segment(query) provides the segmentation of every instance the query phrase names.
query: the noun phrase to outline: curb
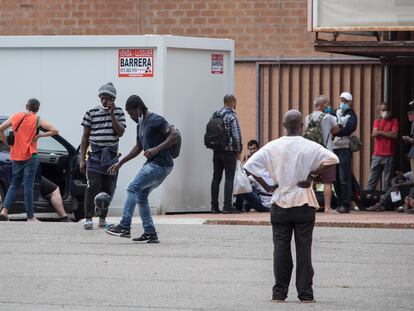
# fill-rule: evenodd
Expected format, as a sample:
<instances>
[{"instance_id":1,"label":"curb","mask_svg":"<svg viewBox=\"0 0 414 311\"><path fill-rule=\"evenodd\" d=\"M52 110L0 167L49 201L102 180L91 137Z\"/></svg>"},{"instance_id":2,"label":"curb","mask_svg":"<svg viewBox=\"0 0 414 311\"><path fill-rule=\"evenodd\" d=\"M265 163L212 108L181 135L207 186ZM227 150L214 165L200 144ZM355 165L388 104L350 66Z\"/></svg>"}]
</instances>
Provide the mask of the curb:
<instances>
[{"instance_id":1,"label":"curb","mask_svg":"<svg viewBox=\"0 0 414 311\"><path fill-rule=\"evenodd\" d=\"M342 222L316 222L314 227L327 227L350 228L354 228L387 229L414 229L414 223L364 223ZM267 226L271 225L270 221L255 221L233 220L207 220L202 224L207 225L246 225Z\"/></svg>"}]
</instances>

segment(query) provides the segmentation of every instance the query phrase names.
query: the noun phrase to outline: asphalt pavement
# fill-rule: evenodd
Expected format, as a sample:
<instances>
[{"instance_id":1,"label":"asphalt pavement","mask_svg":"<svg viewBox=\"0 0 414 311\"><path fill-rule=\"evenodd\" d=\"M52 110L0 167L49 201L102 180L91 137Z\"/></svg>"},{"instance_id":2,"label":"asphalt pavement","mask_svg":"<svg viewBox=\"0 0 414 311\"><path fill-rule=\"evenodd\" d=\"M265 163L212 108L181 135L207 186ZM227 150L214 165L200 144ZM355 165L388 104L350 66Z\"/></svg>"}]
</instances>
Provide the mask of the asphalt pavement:
<instances>
[{"instance_id":1,"label":"asphalt pavement","mask_svg":"<svg viewBox=\"0 0 414 311\"><path fill-rule=\"evenodd\" d=\"M414 230L335 228L315 228L313 253L315 274L314 283L316 304L299 304L294 285L294 274L287 303L271 303L271 288L273 284L271 226L248 226L161 224L157 226L161 244L135 244L131 240L107 235L100 229L84 231L81 223L48 223L30 224L23 222L2 222L0 226L0 310L328 310L414 310ZM133 236L141 233L140 224L133 224Z\"/></svg>"}]
</instances>

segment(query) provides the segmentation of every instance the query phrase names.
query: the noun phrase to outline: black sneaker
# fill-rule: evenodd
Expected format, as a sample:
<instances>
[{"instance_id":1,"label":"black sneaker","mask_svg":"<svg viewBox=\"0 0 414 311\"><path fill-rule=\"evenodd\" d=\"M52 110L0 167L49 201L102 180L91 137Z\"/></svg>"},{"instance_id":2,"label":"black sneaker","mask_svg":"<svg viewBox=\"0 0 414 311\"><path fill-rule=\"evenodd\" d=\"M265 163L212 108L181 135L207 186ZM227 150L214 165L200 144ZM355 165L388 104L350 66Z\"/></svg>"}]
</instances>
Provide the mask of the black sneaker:
<instances>
[{"instance_id":1,"label":"black sneaker","mask_svg":"<svg viewBox=\"0 0 414 311\"><path fill-rule=\"evenodd\" d=\"M337 207L336 212L337 212L341 214L350 213L350 209L342 206L338 208Z\"/></svg>"},{"instance_id":2,"label":"black sneaker","mask_svg":"<svg viewBox=\"0 0 414 311\"><path fill-rule=\"evenodd\" d=\"M222 212L217 208L212 208L211 211L212 214L219 214Z\"/></svg>"},{"instance_id":3,"label":"black sneaker","mask_svg":"<svg viewBox=\"0 0 414 311\"><path fill-rule=\"evenodd\" d=\"M69 219L67 215L62 217L58 220L61 222L69 222Z\"/></svg>"},{"instance_id":4,"label":"black sneaker","mask_svg":"<svg viewBox=\"0 0 414 311\"><path fill-rule=\"evenodd\" d=\"M142 242L146 241L148 243L159 243L159 239L158 238L157 233L148 234L144 233L139 237L135 238L133 238L133 241L138 242Z\"/></svg>"},{"instance_id":5,"label":"black sneaker","mask_svg":"<svg viewBox=\"0 0 414 311\"><path fill-rule=\"evenodd\" d=\"M379 204L375 204L377 205L374 205L366 209L366 211L373 212L384 212L386 210L385 206Z\"/></svg>"},{"instance_id":6,"label":"black sneaker","mask_svg":"<svg viewBox=\"0 0 414 311\"><path fill-rule=\"evenodd\" d=\"M109 226L108 225L105 229L105 232L111 235L118 236L118 237L131 238L130 229L126 229L120 225L115 226L113 225Z\"/></svg>"}]
</instances>

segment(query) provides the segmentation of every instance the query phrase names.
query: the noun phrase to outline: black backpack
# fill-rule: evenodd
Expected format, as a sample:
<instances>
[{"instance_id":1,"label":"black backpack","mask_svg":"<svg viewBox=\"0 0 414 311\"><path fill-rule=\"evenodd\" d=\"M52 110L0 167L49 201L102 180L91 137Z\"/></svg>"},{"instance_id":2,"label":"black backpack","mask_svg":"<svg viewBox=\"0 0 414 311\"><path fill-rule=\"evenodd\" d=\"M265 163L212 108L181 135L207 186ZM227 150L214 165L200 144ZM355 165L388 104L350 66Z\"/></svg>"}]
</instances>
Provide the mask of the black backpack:
<instances>
[{"instance_id":1,"label":"black backpack","mask_svg":"<svg viewBox=\"0 0 414 311\"><path fill-rule=\"evenodd\" d=\"M229 138L225 131L224 117L230 112L228 110L221 115L217 110L213 115L209 122L207 123L206 128L206 132L204 136L204 143L207 148L212 149L219 150L224 148L229 142Z\"/></svg>"},{"instance_id":2,"label":"black backpack","mask_svg":"<svg viewBox=\"0 0 414 311\"><path fill-rule=\"evenodd\" d=\"M321 113L316 122L313 118L313 114L309 114L309 122L308 127L307 127L303 136L305 138L320 144L320 145L325 146L321 128L321 123L326 114L327 113Z\"/></svg>"},{"instance_id":3,"label":"black backpack","mask_svg":"<svg viewBox=\"0 0 414 311\"><path fill-rule=\"evenodd\" d=\"M170 151L173 159L177 158L178 157L180 153L181 145L182 141L181 134L178 129L174 127L174 125L171 126L175 128L174 129L178 132L178 139L176 143L170 147Z\"/></svg>"}]
</instances>

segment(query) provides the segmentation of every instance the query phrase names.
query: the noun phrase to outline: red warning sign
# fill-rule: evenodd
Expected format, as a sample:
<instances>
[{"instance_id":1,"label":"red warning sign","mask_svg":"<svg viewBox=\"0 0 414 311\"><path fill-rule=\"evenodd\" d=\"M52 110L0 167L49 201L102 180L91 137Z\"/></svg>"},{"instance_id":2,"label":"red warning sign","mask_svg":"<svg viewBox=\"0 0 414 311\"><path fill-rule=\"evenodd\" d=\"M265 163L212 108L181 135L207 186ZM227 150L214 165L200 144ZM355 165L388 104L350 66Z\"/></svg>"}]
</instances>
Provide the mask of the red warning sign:
<instances>
[{"instance_id":1,"label":"red warning sign","mask_svg":"<svg viewBox=\"0 0 414 311\"><path fill-rule=\"evenodd\" d=\"M149 48L145 48L139 49L118 49L118 77L154 77L154 49Z\"/></svg>"},{"instance_id":2,"label":"red warning sign","mask_svg":"<svg viewBox=\"0 0 414 311\"><path fill-rule=\"evenodd\" d=\"M224 70L224 55L222 54L212 54L211 57L211 73L214 74L223 74Z\"/></svg>"}]
</instances>

